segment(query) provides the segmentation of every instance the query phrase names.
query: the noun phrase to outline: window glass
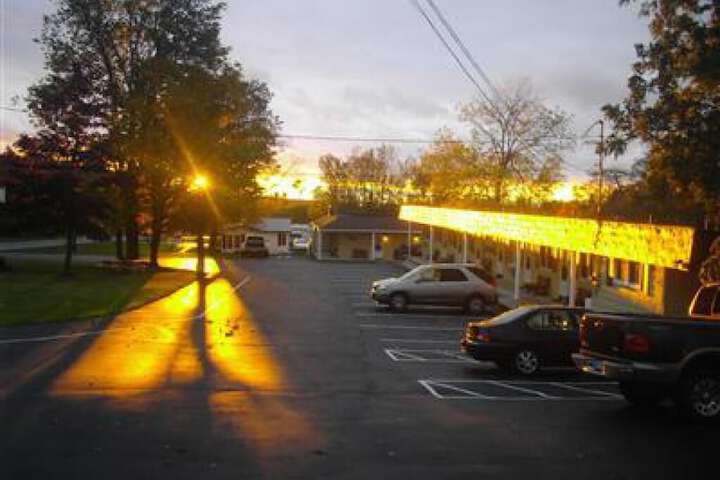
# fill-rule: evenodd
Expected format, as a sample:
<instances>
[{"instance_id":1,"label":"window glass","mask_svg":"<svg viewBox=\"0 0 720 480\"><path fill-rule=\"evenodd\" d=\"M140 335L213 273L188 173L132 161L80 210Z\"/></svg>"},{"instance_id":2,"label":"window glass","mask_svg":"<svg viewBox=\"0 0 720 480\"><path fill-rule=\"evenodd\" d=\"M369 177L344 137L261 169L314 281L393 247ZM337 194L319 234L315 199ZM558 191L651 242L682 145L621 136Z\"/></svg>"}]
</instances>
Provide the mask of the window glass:
<instances>
[{"instance_id":1,"label":"window glass","mask_svg":"<svg viewBox=\"0 0 720 480\"><path fill-rule=\"evenodd\" d=\"M716 287L705 287L700 290L696 298L693 311L693 314L700 315L709 315L711 314L713 302L717 294L718 288ZM716 300L716 310L717 312L718 305Z\"/></svg>"},{"instance_id":2,"label":"window glass","mask_svg":"<svg viewBox=\"0 0 720 480\"><path fill-rule=\"evenodd\" d=\"M571 331L576 329L577 325L577 319L567 311L561 310L546 310L537 313L529 318L526 325L535 330L548 331Z\"/></svg>"},{"instance_id":3,"label":"window glass","mask_svg":"<svg viewBox=\"0 0 720 480\"><path fill-rule=\"evenodd\" d=\"M481 268L477 267L468 267L468 270L476 276L484 281L488 283L492 283L493 279L491 275L487 272Z\"/></svg>"},{"instance_id":4,"label":"window glass","mask_svg":"<svg viewBox=\"0 0 720 480\"><path fill-rule=\"evenodd\" d=\"M439 275L439 280L443 282L467 281L467 277L461 270L455 269L438 269Z\"/></svg>"}]
</instances>

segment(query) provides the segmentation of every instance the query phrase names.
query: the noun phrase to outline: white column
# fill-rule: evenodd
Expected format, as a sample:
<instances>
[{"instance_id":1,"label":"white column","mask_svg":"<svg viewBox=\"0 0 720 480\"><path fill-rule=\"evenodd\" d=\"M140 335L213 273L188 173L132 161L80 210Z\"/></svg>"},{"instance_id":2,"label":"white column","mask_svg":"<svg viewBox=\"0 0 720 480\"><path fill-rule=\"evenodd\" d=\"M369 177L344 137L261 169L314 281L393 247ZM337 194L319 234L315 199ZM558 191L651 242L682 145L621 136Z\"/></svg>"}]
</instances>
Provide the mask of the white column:
<instances>
[{"instance_id":1,"label":"white column","mask_svg":"<svg viewBox=\"0 0 720 480\"><path fill-rule=\"evenodd\" d=\"M318 228L317 233L317 258L318 260L322 260L322 230Z\"/></svg>"},{"instance_id":2,"label":"white column","mask_svg":"<svg viewBox=\"0 0 720 480\"><path fill-rule=\"evenodd\" d=\"M463 263L467 263L468 261L468 236L466 232L464 232L463 235Z\"/></svg>"},{"instance_id":3,"label":"white column","mask_svg":"<svg viewBox=\"0 0 720 480\"><path fill-rule=\"evenodd\" d=\"M522 253L521 246L520 242L516 242L516 256L515 261L514 284L514 299L516 302L520 300L521 274L522 270Z\"/></svg>"},{"instance_id":4,"label":"white column","mask_svg":"<svg viewBox=\"0 0 720 480\"><path fill-rule=\"evenodd\" d=\"M434 227L430 226L429 239L429 262L427 263L432 264L433 262L433 228Z\"/></svg>"},{"instance_id":5,"label":"white column","mask_svg":"<svg viewBox=\"0 0 720 480\"><path fill-rule=\"evenodd\" d=\"M569 254L570 259L569 280L569 294L568 292L569 301L568 299L569 306L574 306L576 301L576 288L577 281L576 277L577 263L577 253L573 251Z\"/></svg>"},{"instance_id":6,"label":"white column","mask_svg":"<svg viewBox=\"0 0 720 480\"><path fill-rule=\"evenodd\" d=\"M412 231L411 222L408 221L407 240L408 247L407 258L408 260L412 258Z\"/></svg>"},{"instance_id":7,"label":"white column","mask_svg":"<svg viewBox=\"0 0 720 480\"><path fill-rule=\"evenodd\" d=\"M375 245L376 241L375 232L372 232L371 235L371 255L370 257L374 262L375 258Z\"/></svg>"}]
</instances>

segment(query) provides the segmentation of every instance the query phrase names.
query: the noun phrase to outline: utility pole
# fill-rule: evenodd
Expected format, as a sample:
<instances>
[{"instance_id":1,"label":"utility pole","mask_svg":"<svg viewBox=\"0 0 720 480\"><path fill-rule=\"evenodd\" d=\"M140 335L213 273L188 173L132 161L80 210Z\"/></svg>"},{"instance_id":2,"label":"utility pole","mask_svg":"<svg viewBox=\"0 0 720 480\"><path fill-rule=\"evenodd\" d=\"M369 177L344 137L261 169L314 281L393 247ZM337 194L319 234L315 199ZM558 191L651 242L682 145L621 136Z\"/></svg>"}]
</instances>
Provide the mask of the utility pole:
<instances>
[{"instance_id":1,"label":"utility pole","mask_svg":"<svg viewBox=\"0 0 720 480\"><path fill-rule=\"evenodd\" d=\"M598 169L598 193L597 214L598 220L601 218L602 212L603 190L604 184L604 160L605 154L604 131L604 122L601 118L598 122L600 126L600 141L598 149L599 162Z\"/></svg>"}]
</instances>

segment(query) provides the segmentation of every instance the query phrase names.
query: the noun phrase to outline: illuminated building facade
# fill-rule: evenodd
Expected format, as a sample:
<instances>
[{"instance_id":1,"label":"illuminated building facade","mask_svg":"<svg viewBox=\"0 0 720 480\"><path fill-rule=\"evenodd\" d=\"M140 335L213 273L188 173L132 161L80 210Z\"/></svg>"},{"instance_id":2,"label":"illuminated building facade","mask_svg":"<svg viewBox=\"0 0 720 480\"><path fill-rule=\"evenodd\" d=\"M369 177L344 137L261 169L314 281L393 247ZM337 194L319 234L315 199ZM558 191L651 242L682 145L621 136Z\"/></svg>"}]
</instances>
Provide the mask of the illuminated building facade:
<instances>
[{"instance_id":1,"label":"illuminated building facade","mask_svg":"<svg viewBox=\"0 0 720 480\"><path fill-rule=\"evenodd\" d=\"M398 218L430 228L430 233L424 240L428 252L423 261L435 261L466 261L479 263L498 277L500 285L511 292L514 302L521 302L526 297L580 303L586 298L591 298L593 308L652 312L678 315L683 314L697 285L696 276L692 273L695 233L693 227L626 223L577 218L466 210L407 205L402 207Z\"/></svg>"}]
</instances>

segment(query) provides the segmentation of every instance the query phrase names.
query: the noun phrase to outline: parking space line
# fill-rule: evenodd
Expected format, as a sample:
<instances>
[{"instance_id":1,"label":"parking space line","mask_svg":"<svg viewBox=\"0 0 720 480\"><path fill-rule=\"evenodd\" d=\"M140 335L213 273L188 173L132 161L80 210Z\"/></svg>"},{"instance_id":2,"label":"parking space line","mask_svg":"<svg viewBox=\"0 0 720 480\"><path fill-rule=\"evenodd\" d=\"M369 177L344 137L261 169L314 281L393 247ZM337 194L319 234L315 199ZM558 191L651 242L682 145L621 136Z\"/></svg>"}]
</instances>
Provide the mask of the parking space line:
<instances>
[{"instance_id":1,"label":"parking space line","mask_svg":"<svg viewBox=\"0 0 720 480\"><path fill-rule=\"evenodd\" d=\"M561 398L555 396L549 395L539 391L534 390L516 386L517 385L510 385L499 381L491 380L486 380L487 383L506 388L518 391L535 395L548 399L556 399Z\"/></svg>"},{"instance_id":2,"label":"parking space line","mask_svg":"<svg viewBox=\"0 0 720 480\"><path fill-rule=\"evenodd\" d=\"M457 320L466 322L470 320L468 317L449 315L420 314L412 313L385 313L363 312L355 312L355 316L366 318L385 318L402 319L404 318L422 320L431 320L435 319L440 320Z\"/></svg>"},{"instance_id":3,"label":"parking space line","mask_svg":"<svg viewBox=\"0 0 720 480\"><path fill-rule=\"evenodd\" d=\"M489 399L490 397L468 390L458 387L441 383L422 380L417 381L437 399L450 399L473 398ZM441 394L435 390L434 386L441 387L450 390L459 392L465 395L458 396Z\"/></svg>"},{"instance_id":4,"label":"parking space line","mask_svg":"<svg viewBox=\"0 0 720 480\"><path fill-rule=\"evenodd\" d=\"M621 395L610 392L599 390L586 388L577 386L577 384L569 384L558 382L549 382L553 385L571 390L582 392L587 392L600 395L617 398L619 399L623 398Z\"/></svg>"},{"instance_id":5,"label":"parking space line","mask_svg":"<svg viewBox=\"0 0 720 480\"><path fill-rule=\"evenodd\" d=\"M394 361L399 362L412 362L435 363L470 363L474 361L458 352L453 352L445 350L413 349L384 348L384 352ZM431 358L436 356L440 358Z\"/></svg>"},{"instance_id":6,"label":"parking space line","mask_svg":"<svg viewBox=\"0 0 720 480\"><path fill-rule=\"evenodd\" d=\"M490 380L444 379L423 379L417 381L437 399L479 399L493 401L588 401L592 400L601 401L620 400L621 396L600 390L573 388L578 384L599 385L608 386L617 384L613 382L570 382L514 381L502 382ZM533 389L519 387L518 383L524 385L532 384L541 385L550 385L561 388L565 387L569 390L586 391L590 396L565 396L549 395ZM455 384L463 384L492 385L498 387L530 394L532 396L502 395L489 395L474 391L470 387L464 388ZM463 395L445 394L438 389L445 389L463 393Z\"/></svg>"},{"instance_id":7,"label":"parking space line","mask_svg":"<svg viewBox=\"0 0 720 480\"><path fill-rule=\"evenodd\" d=\"M351 307L355 308L362 307L379 307L380 305L374 302L353 302L352 304L351 302Z\"/></svg>"}]
</instances>

